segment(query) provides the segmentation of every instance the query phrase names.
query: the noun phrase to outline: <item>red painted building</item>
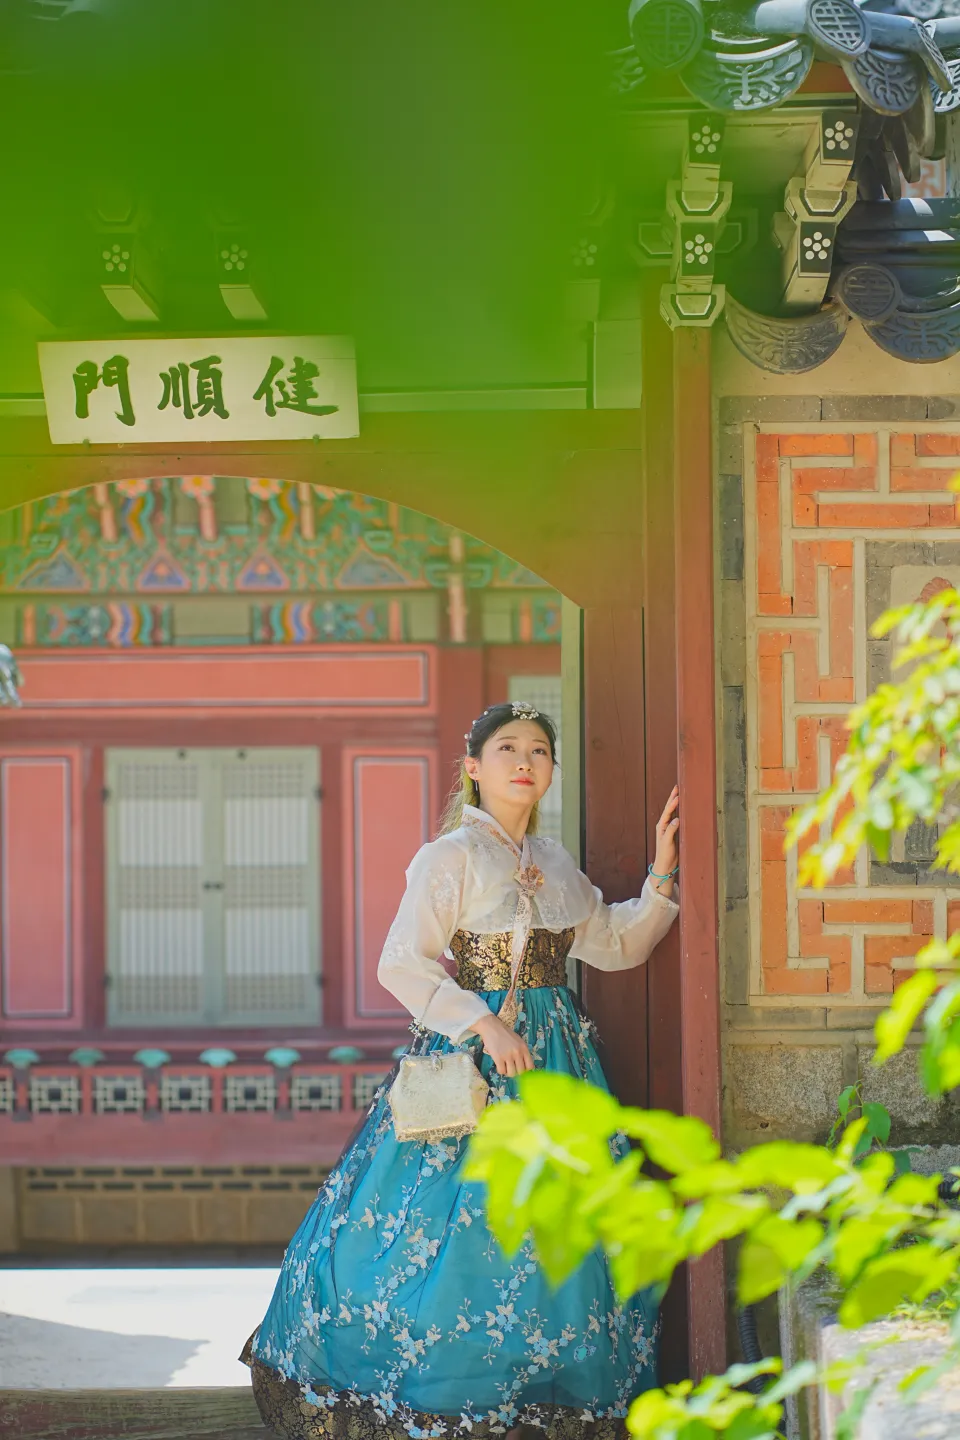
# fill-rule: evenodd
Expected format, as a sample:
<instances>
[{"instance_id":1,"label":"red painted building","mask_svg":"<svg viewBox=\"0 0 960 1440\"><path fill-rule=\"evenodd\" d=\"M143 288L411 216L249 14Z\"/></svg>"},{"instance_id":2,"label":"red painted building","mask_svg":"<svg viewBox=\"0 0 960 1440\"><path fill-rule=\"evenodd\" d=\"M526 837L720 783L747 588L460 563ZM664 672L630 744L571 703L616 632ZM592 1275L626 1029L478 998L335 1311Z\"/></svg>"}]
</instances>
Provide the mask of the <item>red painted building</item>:
<instances>
[{"instance_id":1,"label":"red painted building","mask_svg":"<svg viewBox=\"0 0 960 1440\"><path fill-rule=\"evenodd\" d=\"M0 712L0 862L5 1070L0 1078L0 1108L13 1120L3 1159L15 1168L17 1224L8 1226L7 1244L282 1240L320 1171L333 1160L405 1035L408 1017L376 981L377 962L412 853L434 833L468 723L487 703L519 695L560 711L560 598L534 575L494 549L398 505L286 482L190 476L107 483L6 511L0 574L0 627L23 669L22 709ZM559 785L544 822L560 837Z\"/></svg>"}]
</instances>

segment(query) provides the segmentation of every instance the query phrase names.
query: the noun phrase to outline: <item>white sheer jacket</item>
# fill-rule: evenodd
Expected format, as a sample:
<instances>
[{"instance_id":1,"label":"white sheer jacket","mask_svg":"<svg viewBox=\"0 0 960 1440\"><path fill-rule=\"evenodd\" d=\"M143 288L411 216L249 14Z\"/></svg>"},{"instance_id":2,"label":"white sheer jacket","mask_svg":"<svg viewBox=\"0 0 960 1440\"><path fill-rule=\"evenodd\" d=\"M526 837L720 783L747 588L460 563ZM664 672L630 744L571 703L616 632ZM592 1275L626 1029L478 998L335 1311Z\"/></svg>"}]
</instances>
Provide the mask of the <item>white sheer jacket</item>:
<instances>
[{"instance_id":1,"label":"white sheer jacket","mask_svg":"<svg viewBox=\"0 0 960 1440\"><path fill-rule=\"evenodd\" d=\"M378 968L378 980L426 1028L459 1042L489 1009L479 995L462 989L439 962L457 930L486 934L512 932L517 919L519 895L517 873L522 854L493 818L472 807L465 807L462 827L422 847L408 868L406 889L384 945ZM531 926L552 930L576 929L571 956L603 971L625 970L644 964L677 917L679 905L659 893L648 878L638 898L608 905L561 845L551 839L533 836L524 843L523 859L542 870L543 880L532 901Z\"/></svg>"}]
</instances>

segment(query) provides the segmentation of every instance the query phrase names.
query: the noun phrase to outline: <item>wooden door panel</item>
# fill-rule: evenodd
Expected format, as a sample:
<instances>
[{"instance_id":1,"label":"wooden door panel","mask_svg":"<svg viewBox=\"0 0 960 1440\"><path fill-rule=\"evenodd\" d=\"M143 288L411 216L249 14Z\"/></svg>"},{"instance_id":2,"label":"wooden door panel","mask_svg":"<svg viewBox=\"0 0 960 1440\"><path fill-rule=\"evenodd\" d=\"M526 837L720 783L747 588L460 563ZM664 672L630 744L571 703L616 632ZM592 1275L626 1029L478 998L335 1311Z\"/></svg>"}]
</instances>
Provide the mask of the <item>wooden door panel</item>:
<instances>
[{"instance_id":1,"label":"wooden door panel","mask_svg":"<svg viewBox=\"0 0 960 1440\"><path fill-rule=\"evenodd\" d=\"M350 1018L355 1021L394 1020L408 1014L378 983L376 973L381 950L404 890L406 868L421 845L430 838L436 756L433 751L350 750L344 754L344 789L345 929L347 972L353 978L348 990Z\"/></svg>"},{"instance_id":2,"label":"wooden door panel","mask_svg":"<svg viewBox=\"0 0 960 1440\"><path fill-rule=\"evenodd\" d=\"M76 1012L80 988L80 887L79 754L73 752L1 754L0 763L0 961L3 1018L8 1022L80 1025L82 1017Z\"/></svg>"}]
</instances>

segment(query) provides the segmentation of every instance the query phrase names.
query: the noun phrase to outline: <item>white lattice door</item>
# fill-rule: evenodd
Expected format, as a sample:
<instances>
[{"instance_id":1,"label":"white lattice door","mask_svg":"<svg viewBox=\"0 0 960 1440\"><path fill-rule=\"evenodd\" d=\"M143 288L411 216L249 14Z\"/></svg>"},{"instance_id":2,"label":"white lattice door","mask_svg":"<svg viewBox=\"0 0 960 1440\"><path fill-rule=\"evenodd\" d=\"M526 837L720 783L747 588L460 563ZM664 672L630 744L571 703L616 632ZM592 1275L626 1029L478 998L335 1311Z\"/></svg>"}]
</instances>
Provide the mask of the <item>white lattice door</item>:
<instances>
[{"instance_id":1,"label":"white lattice door","mask_svg":"<svg viewBox=\"0 0 960 1440\"><path fill-rule=\"evenodd\" d=\"M224 902L222 1015L226 1021L236 1023L319 1018L318 961L317 752L306 748L224 752L221 759L222 839Z\"/></svg>"},{"instance_id":2,"label":"white lattice door","mask_svg":"<svg viewBox=\"0 0 960 1440\"><path fill-rule=\"evenodd\" d=\"M319 816L317 751L304 748L271 749L113 750L107 756L108 1010L111 1024L266 1024L319 1018Z\"/></svg>"}]
</instances>

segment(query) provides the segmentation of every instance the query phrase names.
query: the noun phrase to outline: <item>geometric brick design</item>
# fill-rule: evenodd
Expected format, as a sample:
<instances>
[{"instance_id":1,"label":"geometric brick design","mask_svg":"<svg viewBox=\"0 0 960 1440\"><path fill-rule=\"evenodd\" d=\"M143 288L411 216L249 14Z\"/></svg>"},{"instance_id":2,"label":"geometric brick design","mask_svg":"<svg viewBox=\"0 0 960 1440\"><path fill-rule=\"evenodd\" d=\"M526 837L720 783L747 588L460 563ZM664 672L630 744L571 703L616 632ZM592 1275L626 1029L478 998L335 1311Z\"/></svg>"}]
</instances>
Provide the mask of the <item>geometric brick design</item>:
<instances>
[{"instance_id":1,"label":"geometric brick design","mask_svg":"<svg viewBox=\"0 0 960 1440\"><path fill-rule=\"evenodd\" d=\"M938 553L958 564L958 509L948 483L960 468L960 429L898 423L883 427L824 425L744 427L745 586L747 614L747 793L751 916L750 1004L809 1007L812 997L829 998L830 1006L881 1006L931 936L945 937L960 909L941 877L908 863L872 869L865 853L823 893L798 889L796 854L783 854L783 828L793 807L825 785L845 741L844 721L851 704L864 699L877 678L868 632L868 577L885 541L923 566L901 566L910 593L895 598L915 600L941 586L943 567L937 568Z\"/></svg>"}]
</instances>

